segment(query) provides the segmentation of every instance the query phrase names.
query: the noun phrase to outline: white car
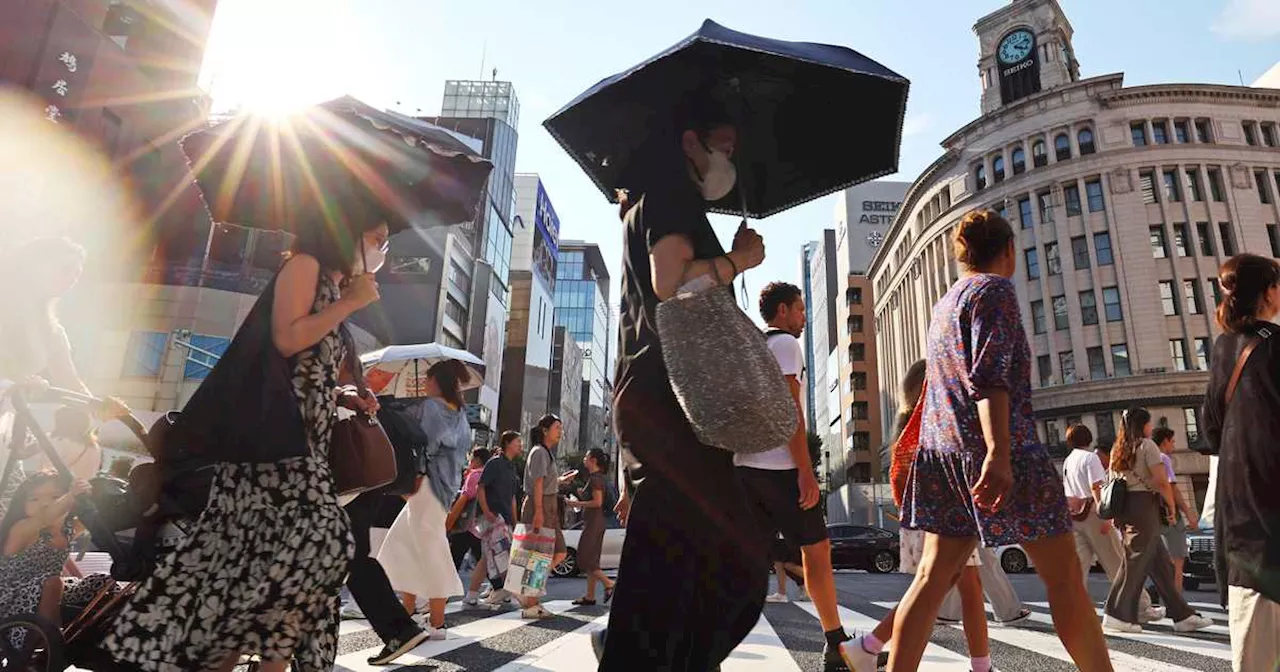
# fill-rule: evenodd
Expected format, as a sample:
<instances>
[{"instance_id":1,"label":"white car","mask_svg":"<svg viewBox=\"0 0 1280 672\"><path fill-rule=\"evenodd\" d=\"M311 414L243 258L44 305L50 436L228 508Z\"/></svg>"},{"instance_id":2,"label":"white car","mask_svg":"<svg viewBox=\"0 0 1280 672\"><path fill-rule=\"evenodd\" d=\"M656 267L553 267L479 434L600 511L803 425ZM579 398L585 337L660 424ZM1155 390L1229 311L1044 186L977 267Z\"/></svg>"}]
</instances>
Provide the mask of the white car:
<instances>
[{"instance_id":1,"label":"white car","mask_svg":"<svg viewBox=\"0 0 1280 672\"><path fill-rule=\"evenodd\" d=\"M607 520L607 525L602 544L600 567L605 570L617 569L620 563L620 558L625 537L625 529L619 526L616 520L611 517ZM579 575L580 571L577 561L577 549L580 541L582 530L582 522L578 522L563 531L567 552L565 561L555 568L554 574L559 577L571 577Z\"/></svg>"},{"instance_id":2,"label":"white car","mask_svg":"<svg viewBox=\"0 0 1280 672\"><path fill-rule=\"evenodd\" d=\"M1002 569L1008 574L1022 573L1033 570L1034 566L1028 554L1018 544L997 547L994 552L1000 563Z\"/></svg>"}]
</instances>

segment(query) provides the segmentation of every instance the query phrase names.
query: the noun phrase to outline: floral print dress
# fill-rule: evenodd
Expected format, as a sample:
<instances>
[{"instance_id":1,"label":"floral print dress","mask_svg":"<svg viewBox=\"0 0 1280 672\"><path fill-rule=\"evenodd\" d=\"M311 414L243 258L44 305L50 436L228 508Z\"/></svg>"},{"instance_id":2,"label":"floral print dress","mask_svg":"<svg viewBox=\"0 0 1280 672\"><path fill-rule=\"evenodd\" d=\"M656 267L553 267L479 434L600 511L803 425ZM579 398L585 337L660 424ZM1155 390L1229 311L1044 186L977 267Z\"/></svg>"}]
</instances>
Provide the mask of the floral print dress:
<instances>
[{"instance_id":1,"label":"floral print dress","mask_svg":"<svg viewBox=\"0 0 1280 672\"><path fill-rule=\"evenodd\" d=\"M1031 404L1030 351L1012 281L996 274L975 274L960 279L934 308L927 343L926 387L920 440L903 499L903 525L945 536L976 537L988 547L1027 542L1072 531L1062 483L1046 448L1037 441ZM973 503L971 489L979 479L987 448L976 407L983 390L1000 388L1008 390L1011 411L1010 426L1013 485L999 513L980 510Z\"/></svg>"},{"instance_id":2,"label":"floral print dress","mask_svg":"<svg viewBox=\"0 0 1280 672\"><path fill-rule=\"evenodd\" d=\"M339 503L328 461L331 429L335 420L338 376L345 349L339 329L293 359L293 390L308 431L311 455L266 464L224 463L218 465L207 507L190 535L162 561L125 609L105 643L116 659L150 671L191 672L213 668L233 653L259 654L267 661L293 660L294 672L331 671L337 653L340 593L354 549L348 518ZM338 285L322 274L312 312L318 312L339 298Z\"/></svg>"}]
</instances>

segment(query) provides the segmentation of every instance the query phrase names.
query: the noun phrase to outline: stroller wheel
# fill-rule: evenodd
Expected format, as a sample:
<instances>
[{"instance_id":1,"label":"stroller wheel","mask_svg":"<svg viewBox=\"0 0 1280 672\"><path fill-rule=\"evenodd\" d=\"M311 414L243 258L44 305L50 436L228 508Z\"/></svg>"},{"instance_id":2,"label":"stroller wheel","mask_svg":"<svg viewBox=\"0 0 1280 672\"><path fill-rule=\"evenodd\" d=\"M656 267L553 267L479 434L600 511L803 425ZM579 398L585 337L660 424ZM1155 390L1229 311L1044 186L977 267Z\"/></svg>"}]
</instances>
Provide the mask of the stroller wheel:
<instances>
[{"instance_id":1,"label":"stroller wheel","mask_svg":"<svg viewBox=\"0 0 1280 672\"><path fill-rule=\"evenodd\" d=\"M26 614L0 621L0 670L7 672L61 672L66 669L64 645L60 629L47 619L34 614Z\"/></svg>"}]
</instances>

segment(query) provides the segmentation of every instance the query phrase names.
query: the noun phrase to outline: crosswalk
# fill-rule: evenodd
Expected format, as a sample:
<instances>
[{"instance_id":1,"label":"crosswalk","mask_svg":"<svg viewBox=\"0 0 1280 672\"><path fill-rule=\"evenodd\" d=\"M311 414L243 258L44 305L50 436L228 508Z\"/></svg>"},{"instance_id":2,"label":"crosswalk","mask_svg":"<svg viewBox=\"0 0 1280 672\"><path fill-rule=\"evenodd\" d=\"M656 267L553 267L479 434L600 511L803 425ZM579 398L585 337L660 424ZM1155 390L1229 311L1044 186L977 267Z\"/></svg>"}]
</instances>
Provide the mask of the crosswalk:
<instances>
[{"instance_id":1,"label":"crosswalk","mask_svg":"<svg viewBox=\"0 0 1280 672\"><path fill-rule=\"evenodd\" d=\"M367 672L398 669L448 672L466 670L527 671L591 670L596 667L589 634L607 626L608 612L606 607L576 607L567 601L550 601L544 606L556 616L542 621L522 621L518 611L494 612L451 603L447 611L448 637L442 641L426 642L388 668L371 666L367 662L383 645L364 620L343 622L336 672ZM1161 672L1199 672L1230 671L1231 659L1225 612L1215 604L1194 604L1195 608L1216 622L1211 628L1194 634L1174 634L1170 620L1148 625L1143 633L1131 634L1106 633L1116 671ZM769 604L754 630L722 666L723 672L794 672L821 670L822 637L812 603ZM1076 669L1054 633L1047 603L1031 601L1032 618L1018 627L989 627L993 663L1004 672L1020 671L1052 672ZM958 625L936 627L919 670L927 672L948 672L969 670L969 661L963 631ZM848 631L870 631L893 604L842 598L841 617Z\"/></svg>"}]
</instances>

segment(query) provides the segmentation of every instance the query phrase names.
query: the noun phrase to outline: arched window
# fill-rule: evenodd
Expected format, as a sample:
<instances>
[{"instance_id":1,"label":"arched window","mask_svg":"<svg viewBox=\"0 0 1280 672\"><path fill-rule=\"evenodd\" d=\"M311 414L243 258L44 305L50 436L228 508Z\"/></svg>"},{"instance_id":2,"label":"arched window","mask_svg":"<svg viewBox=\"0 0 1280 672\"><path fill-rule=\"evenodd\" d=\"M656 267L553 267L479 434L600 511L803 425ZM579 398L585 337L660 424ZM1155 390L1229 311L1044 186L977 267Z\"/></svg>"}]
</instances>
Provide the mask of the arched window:
<instances>
[{"instance_id":1,"label":"arched window","mask_svg":"<svg viewBox=\"0 0 1280 672\"><path fill-rule=\"evenodd\" d=\"M1003 156L995 156L992 161L993 171L993 177L994 183L999 183L1003 181L1005 177L1005 165Z\"/></svg>"},{"instance_id":2,"label":"arched window","mask_svg":"<svg viewBox=\"0 0 1280 672\"><path fill-rule=\"evenodd\" d=\"M1047 156L1046 145L1043 140L1036 140L1033 144L1033 164L1036 168L1047 166Z\"/></svg>"},{"instance_id":3,"label":"arched window","mask_svg":"<svg viewBox=\"0 0 1280 672\"><path fill-rule=\"evenodd\" d=\"M986 180L985 167L981 164L979 164L974 167L973 171L975 182L975 186L976 190L980 190L985 189L987 185Z\"/></svg>"},{"instance_id":4,"label":"arched window","mask_svg":"<svg viewBox=\"0 0 1280 672\"><path fill-rule=\"evenodd\" d=\"M1079 151L1082 156L1095 153L1094 134L1090 128L1081 128L1077 136Z\"/></svg>"},{"instance_id":5,"label":"arched window","mask_svg":"<svg viewBox=\"0 0 1280 672\"><path fill-rule=\"evenodd\" d=\"M1065 161L1071 159L1071 151L1069 138L1067 134L1063 133L1056 136L1054 140L1055 150L1055 161Z\"/></svg>"},{"instance_id":6,"label":"arched window","mask_svg":"<svg viewBox=\"0 0 1280 672\"><path fill-rule=\"evenodd\" d=\"M1012 170L1014 175L1022 174L1026 169L1025 158L1025 153L1022 147L1018 147L1013 150L1011 154Z\"/></svg>"}]
</instances>

